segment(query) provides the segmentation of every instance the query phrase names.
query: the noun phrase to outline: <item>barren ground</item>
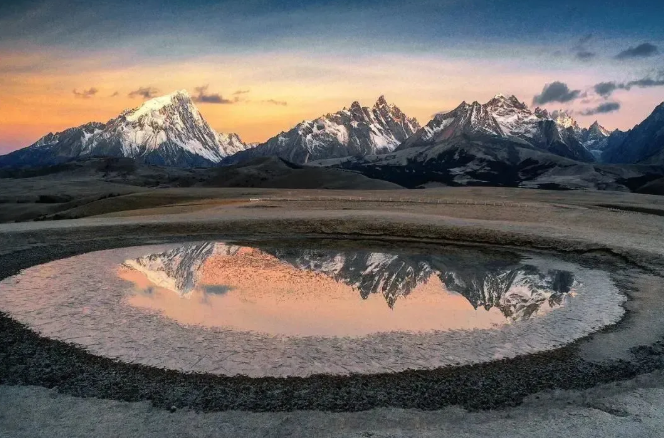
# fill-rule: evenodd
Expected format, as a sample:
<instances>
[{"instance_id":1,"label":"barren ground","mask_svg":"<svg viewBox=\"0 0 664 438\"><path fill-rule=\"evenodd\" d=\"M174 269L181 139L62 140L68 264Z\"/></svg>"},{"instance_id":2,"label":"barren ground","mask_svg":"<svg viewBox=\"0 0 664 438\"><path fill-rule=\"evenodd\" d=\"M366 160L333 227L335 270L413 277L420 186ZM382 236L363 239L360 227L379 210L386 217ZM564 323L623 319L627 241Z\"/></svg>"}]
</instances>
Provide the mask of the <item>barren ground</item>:
<instances>
[{"instance_id":1,"label":"barren ground","mask_svg":"<svg viewBox=\"0 0 664 438\"><path fill-rule=\"evenodd\" d=\"M459 397L459 405L430 410L438 401L425 399L460 375L433 381L425 376L416 385L435 385L420 394L426 410L404 409L398 404L349 404L348 412L319 411L303 402L290 412L252 412L251 403L230 411L219 407L229 400L212 400L210 405L189 404L159 385L146 399L123 392L122 382L110 389L107 383L87 380L96 374L102 380L125 369L38 338L2 315L4 331L0 343L0 436L15 437L52 436L543 436L660 436L664 423L664 347L663 288L664 256L664 198L609 192L552 192L528 190L479 188L365 192L222 189L178 189L150 190L88 202L60 211L61 217L86 217L82 219L0 224L0 279L39 262L91 250L152 242L210 238L252 238L313 237L363 239L395 245L402 241L434 243L446 241L518 247L558 253L581 263L606 267L629 292L628 315L615 329L593 335L579 344L551 354L550 359L560 360L562 378L548 369L549 357L522 361L518 365L507 363L479 369L470 367L467 376L480 375L488 393L493 384L518 388L504 399L477 391ZM153 379L157 372L136 369L129 374ZM357 396L382 397L379 385ZM423 389L400 381L414 397ZM181 381L183 390L194 384L191 378ZM468 412L475 400L480 411ZM320 394L335 394L332 386ZM68 360L77 367L68 369Z\"/></svg>"}]
</instances>

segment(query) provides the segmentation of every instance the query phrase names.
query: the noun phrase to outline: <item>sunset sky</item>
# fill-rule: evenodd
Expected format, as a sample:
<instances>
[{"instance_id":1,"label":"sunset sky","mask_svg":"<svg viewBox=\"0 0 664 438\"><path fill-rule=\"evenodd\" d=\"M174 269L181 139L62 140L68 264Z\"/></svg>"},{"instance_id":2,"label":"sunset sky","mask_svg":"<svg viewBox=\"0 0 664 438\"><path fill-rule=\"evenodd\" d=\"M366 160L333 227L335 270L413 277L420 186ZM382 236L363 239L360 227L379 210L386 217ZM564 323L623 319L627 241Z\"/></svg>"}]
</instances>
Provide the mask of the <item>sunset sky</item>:
<instances>
[{"instance_id":1,"label":"sunset sky","mask_svg":"<svg viewBox=\"0 0 664 438\"><path fill-rule=\"evenodd\" d=\"M368 0L202 1L127 1L3 0L0 12L0 154L29 145L43 135L91 121L106 121L127 108L137 107L145 98L185 88L200 101L197 105L210 124L220 132L236 132L247 142L263 141L303 120L338 110L356 100L369 107L381 94L424 125L434 113L455 108L462 100L485 102L498 93L513 94L530 105L539 102L548 109L569 108L583 126L597 119L608 128L628 129L645 118L664 98L664 5L661 0L543 1L479 0Z\"/></svg>"}]
</instances>

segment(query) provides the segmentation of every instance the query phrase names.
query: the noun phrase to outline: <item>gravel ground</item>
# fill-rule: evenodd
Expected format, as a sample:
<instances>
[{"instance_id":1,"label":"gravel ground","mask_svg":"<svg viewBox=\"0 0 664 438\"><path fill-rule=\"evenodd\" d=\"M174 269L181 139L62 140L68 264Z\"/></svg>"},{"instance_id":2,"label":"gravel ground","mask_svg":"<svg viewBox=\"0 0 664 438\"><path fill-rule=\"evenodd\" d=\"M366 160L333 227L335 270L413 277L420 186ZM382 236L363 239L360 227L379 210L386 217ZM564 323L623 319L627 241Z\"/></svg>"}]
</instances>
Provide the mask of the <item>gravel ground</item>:
<instances>
[{"instance_id":1,"label":"gravel ground","mask_svg":"<svg viewBox=\"0 0 664 438\"><path fill-rule=\"evenodd\" d=\"M346 377L318 376L296 379L248 379L186 374L120 363L90 355L76 347L40 337L5 316L0 317L0 406L4 406L0 432L4 436L39 436L39 430L51 436L129 436L144 435L167 428L176 436L246 435L267 436L302 435L315 424L320 436L446 436L452 431L461 436L475 436L492 431L501 436L543 436L564 426L567 433L588 427L585 436L655 436L653 426L662 425L662 394L660 369L664 368L664 346L659 325L664 324L644 303L659 301L664 263L663 224L643 214L636 223L631 215L615 214L610 226L600 226L591 212L569 220L569 209L544 208L548 217L540 223L519 223L517 209L511 209L516 221L467 218L447 206L444 216L430 212L423 216L414 205L409 212L335 211L252 210L227 208L181 215L123 219L90 219L44 223L7 224L0 227L0 279L32 265L91 250L158 242L256 236L339 236L379 241L381 245L403 245L396 238L417 242L462 241L467 243L525 247L558 252L558 256L586 265L610 270L615 281L632 297L625 320L614 327L559 350L487 364L447 369ZM541 390L570 395L567 400L542 396ZM595 353L618 348L627 353L615 356ZM127 429L116 430L110 425L120 416ZM608 393L601 395L596 386L608 383ZM241 411L289 411L280 413L250 413ZM465 412L499 408L500 412ZM621 332L630 334L619 342ZM608 405L591 405L605 400Z\"/></svg>"}]
</instances>

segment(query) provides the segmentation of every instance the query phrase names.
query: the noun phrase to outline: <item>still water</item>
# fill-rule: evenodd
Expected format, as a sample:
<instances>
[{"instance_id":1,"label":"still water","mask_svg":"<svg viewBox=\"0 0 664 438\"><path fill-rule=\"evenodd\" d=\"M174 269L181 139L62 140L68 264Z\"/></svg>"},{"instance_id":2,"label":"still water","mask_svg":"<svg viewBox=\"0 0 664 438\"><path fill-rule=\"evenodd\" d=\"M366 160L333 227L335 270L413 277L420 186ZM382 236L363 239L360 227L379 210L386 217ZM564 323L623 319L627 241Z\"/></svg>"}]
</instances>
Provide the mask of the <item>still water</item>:
<instances>
[{"instance_id":1,"label":"still water","mask_svg":"<svg viewBox=\"0 0 664 438\"><path fill-rule=\"evenodd\" d=\"M604 271L585 269L553 258L513 252L442 246L434 251L380 252L376 251L264 245L240 245L224 242L203 242L190 244L127 248L90 253L33 267L0 283L0 308L44 335L78 344L94 353L153 366L230 375L273 376L386 372L472 363L536 352L561 346L621 319L624 299Z\"/></svg>"}]
</instances>

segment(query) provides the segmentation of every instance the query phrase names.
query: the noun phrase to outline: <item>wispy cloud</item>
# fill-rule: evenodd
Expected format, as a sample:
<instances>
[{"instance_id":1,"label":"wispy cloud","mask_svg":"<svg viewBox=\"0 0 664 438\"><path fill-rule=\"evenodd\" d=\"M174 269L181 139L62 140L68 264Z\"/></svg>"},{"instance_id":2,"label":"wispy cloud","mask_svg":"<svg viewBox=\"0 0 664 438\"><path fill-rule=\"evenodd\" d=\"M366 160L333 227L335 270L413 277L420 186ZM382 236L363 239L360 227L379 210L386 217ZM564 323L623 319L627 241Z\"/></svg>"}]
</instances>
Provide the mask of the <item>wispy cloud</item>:
<instances>
[{"instance_id":1,"label":"wispy cloud","mask_svg":"<svg viewBox=\"0 0 664 438\"><path fill-rule=\"evenodd\" d=\"M215 93L208 93L209 84L204 86L194 87L197 94L193 96L194 102L202 103L221 104L232 104L237 102L239 98L235 97L234 99L228 99L224 98L221 94Z\"/></svg>"},{"instance_id":2,"label":"wispy cloud","mask_svg":"<svg viewBox=\"0 0 664 438\"><path fill-rule=\"evenodd\" d=\"M572 49L575 53L575 58L586 61L592 59L596 57L596 53L591 51L587 48L587 44L592 40L594 34L587 34L579 39Z\"/></svg>"},{"instance_id":3,"label":"wispy cloud","mask_svg":"<svg viewBox=\"0 0 664 438\"><path fill-rule=\"evenodd\" d=\"M616 102L606 102L601 104L596 107L587 109L581 112L582 115L587 116L599 114L603 114L618 111L621 107L620 103Z\"/></svg>"},{"instance_id":4,"label":"wispy cloud","mask_svg":"<svg viewBox=\"0 0 664 438\"><path fill-rule=\"evenodd\" d=\"M590 51L584 50L576 53L575 57L578 59L583 60L589 60L594 58L597 56L596 53Z\"/></svg>"},{"instance_id":5,"label":"wispy cloud","mask_svg":"<svg viewBox=\"0 0 664 438\"><path fill-rule=\"evenodd\" d=\"M260 101L264 103L271 104L281 106L287 106L287 102L273 99L268 99L266 100L265 100Z\"/></svg>"},{"instance_id":6,"label":"wispy cloud","mask_svg":"<svg viewBox=\"0 0 664 438\"><path fill-rule=\"evenodd\" d=\"M244 89L242 90L238 90L233 93L233 95L238 96L236 95L241 95L249 93L251 91L248 89Z\"/></svg>"},{"instance_id":7,"label":"wispy cloud","mask_svg":"<svg viewBox=\"0 0 664 438\"><path fill-rule=\"evenodd\" d=\"M86 99L94 96L98 93L98 89L94 87L90 87L90 88L86 90L78 91L74 88L73 93L77 98L82 98Z\"/></svg>"},{"instance_id":8,"label":"wispy cloud","mask_svg":"<svg viewBox=\"0 0 664 438\"><path fill-rule=\"evenodd\" d=\"M534 104L542 105L555 102L564 103L574 100L580 96L581 92L580 90L571 90L566 83L556 81L545 85L541 94L535 96L533 100Z\"/></svg>"},{"instance_id":9,"label":"wispy cloud","mask_svg":"<svg viewBox=\"0 0 664 438\"><path fill-rule=\"evenodd\" d=\"M659 49L654 44L648 43L644 43L633 47L631 47L617 54L615 58L619 60L623 60L637 58L642 58L654 56L659 53Z\"/></svg>"},{"instance_id":10,"label":"wispy cloud","mask_svg":"<svg viewBox=\"0 0 664 438\"><path fill-rule=\"evenodd\" d=\"M116 97L120 95L119 91L115 91L114 93L109 96L111 97Z\"/></svg>"},{"instance_id":11,"label":"wispy cloud","mask_svg":"<svg viewBox=\"0 0 664 438\"><path fill-rule=\"evenodd\" d=\"M139 87L138 89L131 92L127 96L131 98L140 97L144 99L150 99L158 96L160 92L158 89L148 86L150 87Z\"/></svg>"},{"instance_id":12,"label":"wispy cloud","mask_svg":"<svg viewBox=\"0 0 664 438\"><path fill-rule=\"evenodd\" d=\"M605 98L608 98L615 91L620 89L623 90L629 90L635 87L638 88L647 88L664 86L664 71L661 71L656 78L647 77L626 82L619 82L615 81L603 82L594 85L593 88L596 93Z\"/></svg>"}]
</instances>

